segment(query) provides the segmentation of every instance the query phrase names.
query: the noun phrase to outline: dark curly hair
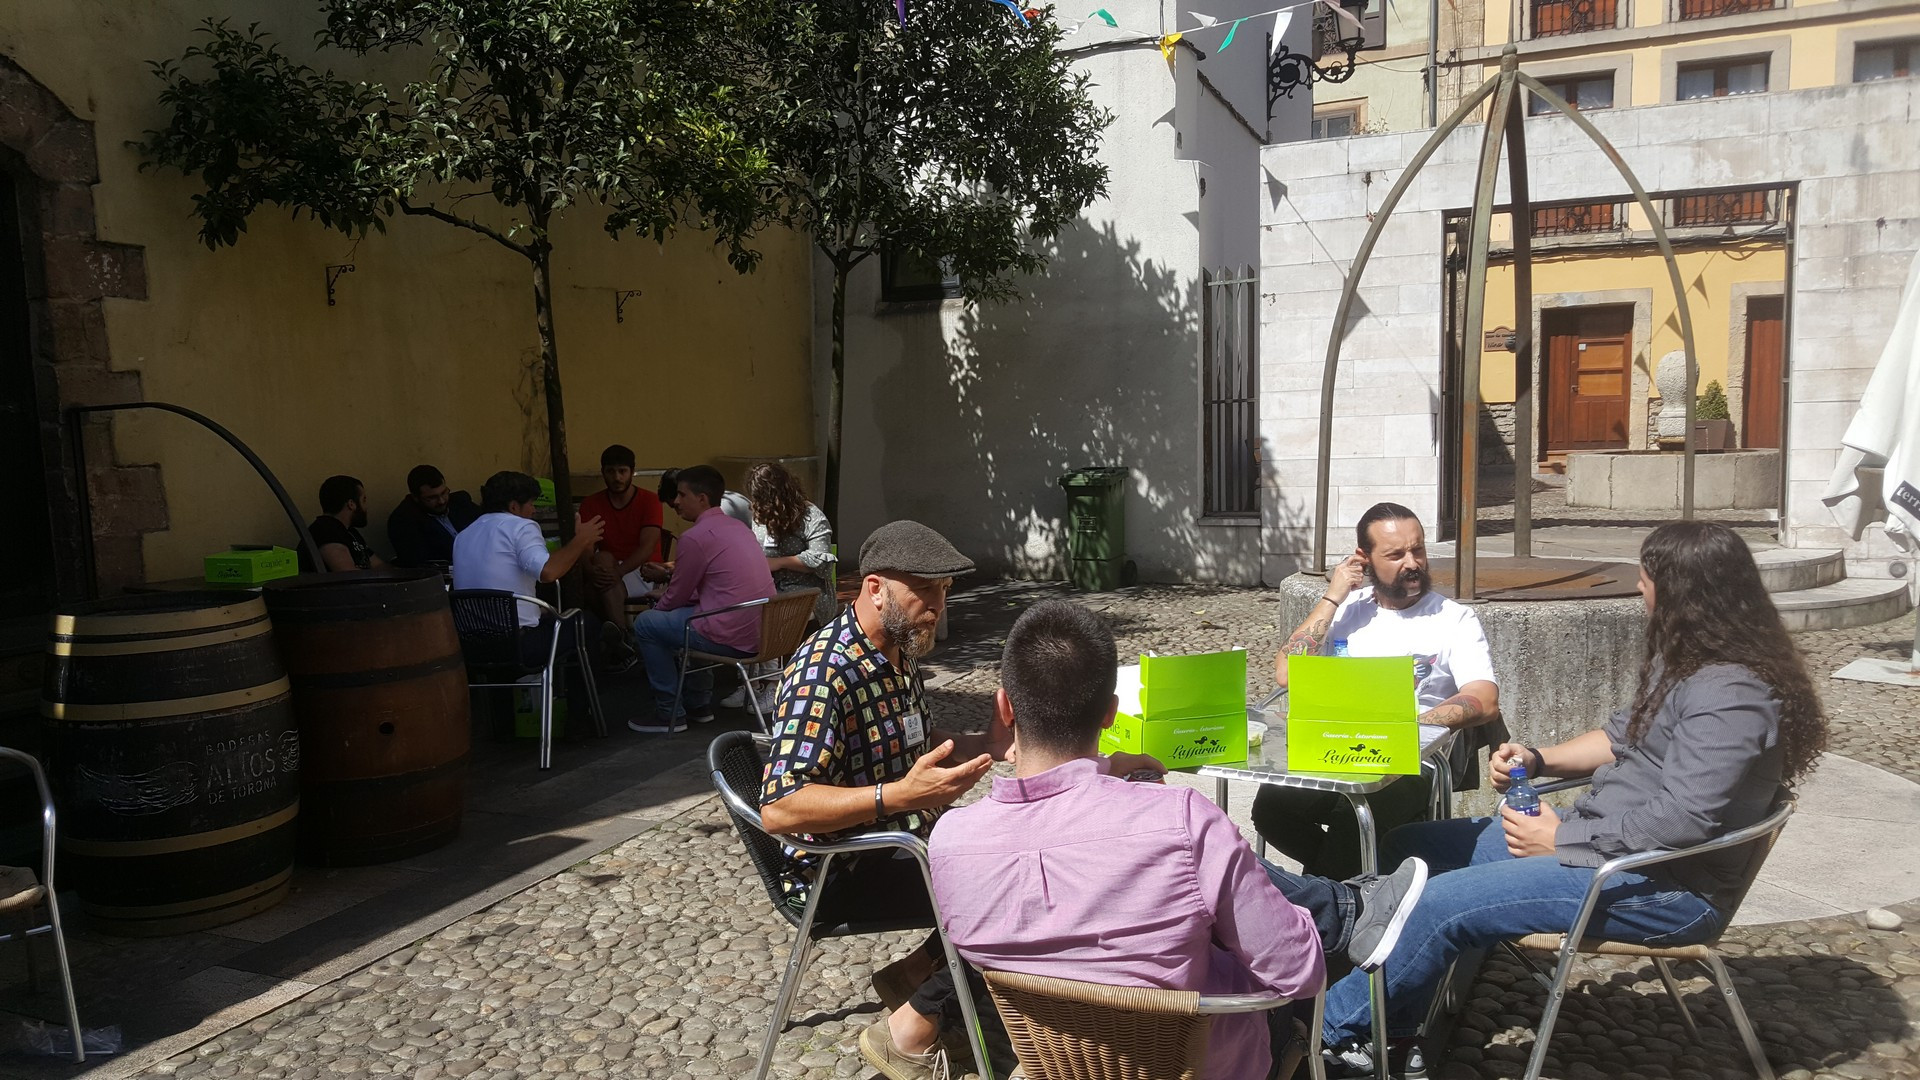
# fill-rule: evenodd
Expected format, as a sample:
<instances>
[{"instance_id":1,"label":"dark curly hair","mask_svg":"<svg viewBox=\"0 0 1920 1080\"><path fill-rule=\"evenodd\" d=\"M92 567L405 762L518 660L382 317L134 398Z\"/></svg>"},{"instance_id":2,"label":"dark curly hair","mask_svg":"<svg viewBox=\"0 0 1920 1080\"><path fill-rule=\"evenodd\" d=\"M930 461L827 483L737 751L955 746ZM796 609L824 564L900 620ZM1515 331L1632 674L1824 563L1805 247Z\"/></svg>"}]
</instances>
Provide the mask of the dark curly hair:
<instances>
[{"instance_id":1,"label":"dark curly hair","mask_svg":"<svg viewBox=\"0 0 1920 1080\"><path fill-rule=\"evenodd\" d=\"M1663 700L1677 683L1706 666L1728 664L1746 667L1771 688L1780 708L1779 740L1784 753L1783 774L1790 786L1812 770L1829 737L1826 717L1800 654L1783 625L1746 544L1729 527L1709 521L1678 521L1660 525L1642 543L1639 563L1653 583L1655 603L1648 621L1645 652L1627 734L1630 744L1642 739Z\"/></svg>"},{"instance_id":2,"label":"dark curly hair","mask_svg":"<svg viewBox=\"0 0 1920 1080\"><path fill-rule=\"evenodd\" d=\"M775 462L763 462L754 465L749 471L746 491L754 520L767 528L769 536L782 537L798 533L806 521L808 501L799 481L789 470Z\"/></svg>"}]
</instances>

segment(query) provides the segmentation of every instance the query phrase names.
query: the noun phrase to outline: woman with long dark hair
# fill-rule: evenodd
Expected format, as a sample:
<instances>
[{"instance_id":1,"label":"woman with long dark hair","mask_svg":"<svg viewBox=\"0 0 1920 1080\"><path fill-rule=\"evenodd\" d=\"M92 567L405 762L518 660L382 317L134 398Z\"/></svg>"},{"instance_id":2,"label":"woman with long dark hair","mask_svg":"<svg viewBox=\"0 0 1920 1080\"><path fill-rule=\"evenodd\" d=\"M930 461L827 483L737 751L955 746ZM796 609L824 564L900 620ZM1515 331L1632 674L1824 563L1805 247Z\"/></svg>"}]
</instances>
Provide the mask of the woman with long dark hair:
<instances>
[{"instance_id":1,"label":"woman with long dark hair","mask_svg":"<svg viewBox=\"0 0 1920 1080\"><path fill-rule=\"evenodd\" d=\"M1717 522L1683 521L1661 525L1642 542L1640 588L1649 617L1635 699L1599 729L1543 749L1505 743L1491 755L1495 787L1504 790L1516 765L1532 776L1592 777L1592 785L1563 816L1543 803L1536 818L1503 807L1500 817L1416 824L1397 829L1387 840L1388 866L1409 855L1424 858L1434 873L1387 961L1389 1034L1408 1035L1425 1014L1439 981L1460 951L1535 932L1565 932L1570 926L1599 866L1610 857L1697 844L1764 819L1780 793L1809 774L1827 741L1827 721L1801 658L1785 630L1745 542ZM1592 937L1651 945L1678 945L1710 940L1727 924L1751 850L1735 849L1611 876L1587 931ZM1364 1041L1371 1026L1365 977L1355 974L1329 990L1323 1039L1336 1063L1357 1069L1371 1066Z\"/></svg>"},{"instance_id":2,"label":"woman with long dark hair","mask_svg":"<svg viewBox=\"0 0 1920 1080\"><path fill-rule=\"evenodd\" d=\"M832 550L832 528L823 512L808 500L798 479L779 463L765 462L754 465L748 474L747 495L754 518L754 530L761 541L777 589L782 592L803 588L820 589L814 619L822 625L831 620L836 612L832 575L835 556Z\"/></svg>"}]
</instances>

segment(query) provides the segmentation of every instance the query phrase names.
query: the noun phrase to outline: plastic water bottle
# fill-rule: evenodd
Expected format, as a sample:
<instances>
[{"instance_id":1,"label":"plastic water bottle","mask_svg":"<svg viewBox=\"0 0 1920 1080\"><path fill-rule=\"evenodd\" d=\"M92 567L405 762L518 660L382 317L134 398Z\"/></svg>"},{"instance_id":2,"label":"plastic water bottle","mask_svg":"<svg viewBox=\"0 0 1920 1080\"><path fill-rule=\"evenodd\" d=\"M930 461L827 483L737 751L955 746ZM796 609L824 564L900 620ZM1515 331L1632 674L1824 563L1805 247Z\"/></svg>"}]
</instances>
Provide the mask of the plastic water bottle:
<instances>
[{"instance_id":1,"label":"plastic water bottle","mask_svg":"<svg viewBox=\"0 0 1920 1080\"><path fill-rule=\"evenodd\" d=\"M1348 639L1335 639L1333 643L1333 651L1332 655L1338 657L1346 657L1350 656L1349 644Z\"/></svg>"},{"instance_id":2,"label":"plastic water bottle","mask_svg":"<svg viewBox=\"0 0 1920 1080\"><path fill-rule=\"evenodd\" d=\"M1529 780L1525 766L1515 764L1510 771L1510 781L1505 797L1506 805L1520 813L1529 816L1538 816L1540 812L1540 800L1537 792Z\"/></svg>"}]
</instances>

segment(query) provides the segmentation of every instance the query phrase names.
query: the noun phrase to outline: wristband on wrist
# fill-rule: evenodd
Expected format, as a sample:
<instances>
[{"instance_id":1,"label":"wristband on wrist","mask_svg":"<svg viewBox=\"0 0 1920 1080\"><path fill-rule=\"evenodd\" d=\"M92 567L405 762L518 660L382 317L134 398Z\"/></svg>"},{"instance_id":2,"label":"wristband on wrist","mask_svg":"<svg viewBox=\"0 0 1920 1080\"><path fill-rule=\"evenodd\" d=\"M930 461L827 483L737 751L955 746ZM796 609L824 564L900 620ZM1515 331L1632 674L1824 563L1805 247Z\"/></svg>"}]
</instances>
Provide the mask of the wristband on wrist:
<instances>
[{"instance_id":1,"label":"wristband on wrist","mask_svg":"<svg viewBox=\"0 0 1920 1080\"><path fill-rule=\"evenodd\" d=\"M1525 749L1532 755L1535 767L1534 771L1534 775L1539 776L1544 776L1545 770L1544 756L1539 749L1529 746Z\"/></svg>"},{"instance_id":2,"label":"wristband on wrist","mask_svg":"<svg viewBox=\"0 0 1920 1080\"><path fill-rule=\"evenodd\" d=\"M1339 605L1339 601L1334 600L1329 594L1323 594L1320 600L1333 604L1337 609Z\"/></svg>"},{"instance_id":3,"label":"wristband on wrist","mask_svg":"<svg viewBox=\"0 0 1920 1080\"><path fill-rule=\"evenodd\" d=\"M876 822L882 819L885 815L885 810L883 798L883 783L876 783L874 791L874 802L876 817Z\"/></svg>"}]
</instances>

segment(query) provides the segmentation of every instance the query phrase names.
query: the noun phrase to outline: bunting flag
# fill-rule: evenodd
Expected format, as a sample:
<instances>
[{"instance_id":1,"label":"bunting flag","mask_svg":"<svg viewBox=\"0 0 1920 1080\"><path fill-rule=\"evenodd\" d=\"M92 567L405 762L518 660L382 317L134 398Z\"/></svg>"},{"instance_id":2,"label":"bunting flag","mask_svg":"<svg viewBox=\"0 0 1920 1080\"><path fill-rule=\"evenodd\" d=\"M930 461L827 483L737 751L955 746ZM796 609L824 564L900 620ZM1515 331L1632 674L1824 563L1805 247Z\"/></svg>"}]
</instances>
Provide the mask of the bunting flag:
<instances>
[{"instance_id":1,"label":"bunting flag","mask_svg":"<svg viewBox=\"0 0 1920 1080\"><path fill-rule=\"evenodd\" d=\"M1115 18L1111 15L1107 9L1101 8L1089 14L1088 19L1096 17L1100 18L1109 28L1118 28L1118 24Z\"/></svg>"},{"instance_id":2,"label":"bunting flag","mask_svg":"<svg viewBox=\"0 0 1920 1080\"><path fill-rule=\"evenodd\" d=\"M1015 0L993 0L1010 10L1019 18L1023 25L1029 25L1029 20L1021 5Z\"/></svg>"},{"instance_id":3,"label":"bunting flag","mask_svg":"<svg viewBox=\"0 0 1920 1080\"><path fill-rule=\"evenodd\" d=\"M1243 18L1241 19L1236 19L1231 25L1226 36L1215 53L1224 52L1233 42L1238 27L1247 19ZM900 1L904 4L904 0Z\"/></svg>"},{"instance_id":4,"label":"bunting flag","mask_svg":"<svg viewBox=\"0 0 1920 1080\"><path fill-rule=\"evenodd\" d=\"M1159 42L1159 48L1169 65L1173 63L1173 52L1175 45L1185 36L1180 31L1160 37Z\"/></svg>"},{"instance_id":5,"label":"bunting flag","mask_svg":"<svg viewBox=\"0 0 1920 1080\"><path fill-rule=\"evenodd\" d=\"M1215 26L1219 20L1215 17L1197 12L1189 12L1189 15L1199 22L1201 30Z\"/></svg>"},{"instance_id":6,"label":"bunting flag","mask_svg":"<svg viewBox=\"0 0 1920 1080\"><path fill-rule=\"evenodd\" d=\"M898 15L900 26L904 28L906 21L906 0L896 0L896 8Z\"/></svg>"},{"instance_id":7,"label":"bunting flag","mask_svg":"<svg viewBox=\"0 0 1920 1080\"><path fill-rule=\"evenodd\" d=\"M1276 55L1282 44L1284 36L1290 25L1293 15L1292 7L1276 12L1276 19L1270 42L1270 55Z\"/></svg>"}]
</instances>

